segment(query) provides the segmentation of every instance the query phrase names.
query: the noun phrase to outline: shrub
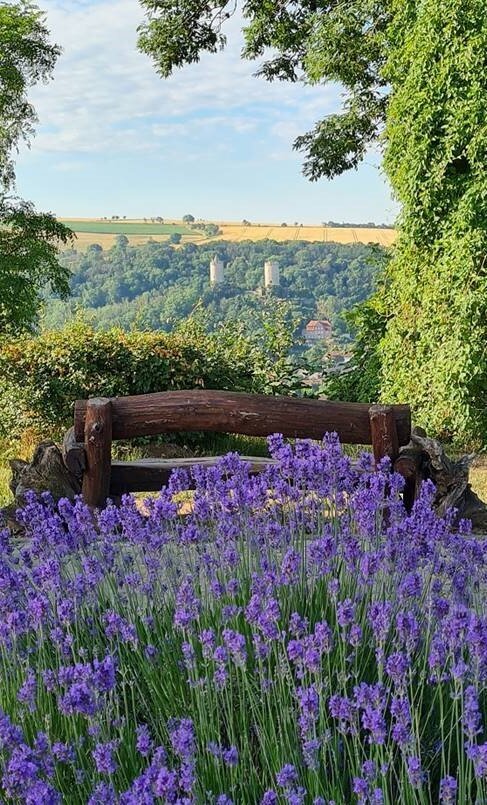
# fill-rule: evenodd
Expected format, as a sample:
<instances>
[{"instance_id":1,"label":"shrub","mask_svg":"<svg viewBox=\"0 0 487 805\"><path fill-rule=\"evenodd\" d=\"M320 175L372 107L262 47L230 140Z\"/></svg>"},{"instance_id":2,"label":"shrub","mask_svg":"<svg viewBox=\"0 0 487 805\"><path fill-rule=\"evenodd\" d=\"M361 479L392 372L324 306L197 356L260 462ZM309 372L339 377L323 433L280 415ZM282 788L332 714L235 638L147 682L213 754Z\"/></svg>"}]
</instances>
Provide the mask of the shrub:
<instances>
[{"instance_id":1,"label":"shrub","mask_svg":"<svg viewBox=\"0 0 487 805\"><path fill-rule=\"evenodd\" d=\"M124 332L117 329L101 332L78 320L59 331L46 332L38 336L27 335L0 343L0 370L6 381L3 391L3 410L11 412L2 425L7 432L23 430L27 425L54 428L71 424L74 400L94 396L119 396L175 389L208 388L255 392L284 389L284 376L277 378L273 352L232 327L209 335L196 323L186 324L172 334L157 332ZM282 364L283 373L289 369Z\"/></svg>"},{"instance_id":2,"label":"shrub","mask_svg":"<svg viewBox=\"0 0 487 805\"><path fill-rule=\"evenodd\" d=\"M158 498L148 500L144 517L130 496L121 505L94 514L80 502L30 499L21 516L28 536L20 552L4 533L0 545L0 655L5 673L0 690L0 796L24 802L57 802L55 789L74 803L172 802L255 805L263 803L431 803L478 802L486 799L487 745L483 736L487 661L484 595L486 553L464 526L455 533L451 517L437 519L430 506L434 491L427 483L410 516L405 514L399 494L403 480L383 467L375 473L372 456L362 456L359 469L353 469L333 438L327 437L323 447L300 441L294 451L275 436L269 442L278 464L255 478L234 454L223 458L218 468L194 472L196 487L192 513L180 518L172 495L187 487L188 476L179 472Z\"/></svg>"}]
</instances>

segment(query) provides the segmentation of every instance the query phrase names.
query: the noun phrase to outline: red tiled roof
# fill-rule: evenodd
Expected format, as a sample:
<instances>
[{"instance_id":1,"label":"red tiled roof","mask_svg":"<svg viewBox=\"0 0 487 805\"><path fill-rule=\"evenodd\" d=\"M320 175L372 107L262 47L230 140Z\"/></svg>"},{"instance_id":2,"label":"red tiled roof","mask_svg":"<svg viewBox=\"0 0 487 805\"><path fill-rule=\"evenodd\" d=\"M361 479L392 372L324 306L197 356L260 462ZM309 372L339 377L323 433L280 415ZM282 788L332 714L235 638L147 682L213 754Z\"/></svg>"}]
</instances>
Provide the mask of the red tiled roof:
<instances>
[{"instance_id":1,"label":"red tiled roof","mask_svg":"<svg viewBox=\"0 0 487 805\"><path fill-rule=\"evenodd\" d=\"M305 330L314 330L320 327L327 329L331 329L331 323L327 320L310 320L306 326Z\"/></svg>"}]
</instances>

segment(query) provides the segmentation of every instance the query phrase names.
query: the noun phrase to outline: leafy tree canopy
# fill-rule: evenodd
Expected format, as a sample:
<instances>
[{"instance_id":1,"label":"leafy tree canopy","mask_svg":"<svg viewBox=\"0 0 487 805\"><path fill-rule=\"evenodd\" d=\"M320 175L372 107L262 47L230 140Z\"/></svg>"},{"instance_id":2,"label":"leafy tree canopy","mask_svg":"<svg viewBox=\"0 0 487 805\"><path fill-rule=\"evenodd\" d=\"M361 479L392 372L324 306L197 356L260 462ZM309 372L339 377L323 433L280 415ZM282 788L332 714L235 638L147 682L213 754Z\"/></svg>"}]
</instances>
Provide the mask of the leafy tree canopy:
<instances>
[{"instance_id":1,"label":"leafy tree canopy","mask_svg":"<svg viewBox=\"0 0 487 805\"><path fill-rule=\"evenodd\" d=\"M396 58L387 64L387 74L396 88L389 103L385 165L402 206L400 236L388 272L387 309L392 312L381 346L384 400L409 400L415 407L417 421L443 436L487 444L487 365L486 361L487 325L487 20L485 0L424 0L420 3L397 2L397 12L390 38L396 41Z\"/></svg>"},{"instance_id":2,"label":"leafy tree canopy","mask_svg":"<svg viewBox=\"0 0 487 805\"><path fill-rule=\"evenodd\" d=\"M46 81L50 77L60 50L48 42L49 34L40 11L28 2L0 5L0 331L22 329L33 324L40 304L40 292L46 284L60 294L67 294L69 273L57 260L57 247L71 238L72 234L49 213L37 213L30 204L15 197L15 179L14 156L22 141L28 142L33 133L37 119L35 111L28 99L28 90L40 80Z\"/></svg>"},{"instance_id":3,"label":"leafy tree canopy","mask_svg":"<svg viewBox=\"0 0 487 805\"><path fill-rule=\"evenodd\" d=\"M216 52L226 44L225 23L240 10L245 20L243 57L250 59L262 58L271 48L272 55L262 62L257 74L269 80L305 81L314 83L339 82L345 90L343 113L331 115L318 122L313 130L297 138L295 147L305 152L304 173L313 181L323 176L331 178L352 167L357 166L371 142L377 138L384 122L388 97L387 84L382 71L388 52L387 34L392 15L393 0L326 0L298 0L289 4L278 0L217 0L140 0L148 20L139 27L139 48L151 56L159 73L164 77L169 76L174 69L199 60L201 52Z\"/></svg>"},{"instance_id":4,"label":"leafy tree canopy","mask_svg":"<svg viewBox=\"0 0 487 805\"><path fill-rule=\"evenodd\" d=\"M439 435L487 442L487 375L485 353L487 338L487 68L487 14L484 0L299 0L289 3L278 0L224 0L141 0L148 19L140 29L139 47L152 57L161 75L168 75L174 68L197 60L202 51L215 51L225 45L225 23L238 9L245 19L243 56L263 59L259 71L265 78L316 83L337 82L345 89L343 113L328 116L296 140L295 146L305 152L304 172L310 179L331 178L357 165L371 143L377 139L384 144L384 167L402 207L400 235L387 275L385 323L374 305L367 311L364 343L386 326L374 359L381 377L382 400L412 403L416 420ZM371 367L368 351L361 356Z\"/></svg>"}]
</instances>

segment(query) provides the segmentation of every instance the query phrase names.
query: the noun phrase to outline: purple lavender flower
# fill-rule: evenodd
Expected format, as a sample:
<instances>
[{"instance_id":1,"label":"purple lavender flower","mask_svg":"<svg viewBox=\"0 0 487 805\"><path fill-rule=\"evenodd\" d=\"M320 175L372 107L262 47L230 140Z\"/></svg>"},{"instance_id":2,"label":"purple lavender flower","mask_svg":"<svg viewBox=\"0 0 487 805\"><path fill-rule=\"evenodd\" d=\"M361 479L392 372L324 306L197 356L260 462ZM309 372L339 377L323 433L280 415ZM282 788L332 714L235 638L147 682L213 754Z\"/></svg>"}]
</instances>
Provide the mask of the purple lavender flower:
<instances>
[{"instance_id":1,"label":"purple lavender flower","mask_svg":"<svg viewBox=\"0 0 487 805\"><path fill-rule=\"evenodd\" d=\"M409 654L415 650L419 641L420 635L420 626L415 614L411 611L401 611L397 614L396 621L396 629L399 640Z\"/></svg>"},{"instance_id":2,"label":"purple lavender flower","mask_svg":"<svg viewBox=\"0 0 487 805\"><path fill-rule=\"evenodd\" d=\"M383 644L388 634L391 622L392 612L392 604L388 601L383 602L377 601L370 605L368 615L374 636L378 644Z\"/></svg>"},{"instance_id":3,"label":"purple lavender flower","mask_svg":"<svg viewBox=\"0 0 487 805\"><path fill-rule=\"evenodd\" d=\"M177 773L168 769L167 767L163 766L158 772L153 787L154 794L158 797L162 797L163 801L172 802L177 795L179 786Z\"/></svg>"},{"instance_id":4,"label":"purple lavender flower","mask_svg":"<svg viewBox=\"0 0 487 805\"><path fill-rule=\"evenodd\" d=\"M282 579L284 584L292 585L298 582L301 564L301 556L297 551L292 548L289 548L286 553L282 561L281 570Z\"/></svg>"},{"instance_id":5,"label":"purple lavender flower","mask_svg":"<svg viewBox=\"0 0 487 805\"><path fill-rule=\"evenodd\" d=\"M195 657L196 657L194 648L192 644L184 640L181 647L184 659L184 663L187 669L191 669L195 663Z\"/></svg>"},{"instance_id":6,"label":"purple lavender flower","mask_svg":"<svg viewBox=\"0 0 487 805\"><path fill-rule=\"evenodd\" d=\"M25 791L23 802L27 805L61 805L62 801L61 794L49 784L41 780L37 780Z\"/></svg>"},{"instance_id":7,"label":"purple lavender flower","mask_svg":"<svg viewBox=\"0 0 487 805\"><path fill-rule=\"evenodd\" d=\"M35 673L30 668L27 675L17 695L18 700L27 706L30 712L34 712L36 709L37 687L37 681Z\"/></svg>"},{"instance_id":8,"label":"purple lavender flower","mask_svg":"<svg viewBox=\"0 0 487 805\"><path fill-rule=\"evenodd\" d=\"M385 665L385 671L392 679L396 686L401 686L405 685L407 672L409 668L409 661L406 656L399 652L395 652L387 658Z\"/></svg>"},{"instance_id":9,"label":"purple lavender flower","mask_svg":"<svg viewBox=\"0 0 487 805\"><path fill-rule=\"evenodd\" d=\"M321 741L317 738L310 738L303 741L302 746L303 757L306 767L312 770L317 771L319 768L319 753L321 746Z\"/></svg>"},{"instance_id":10,"label":"purple lavender flower","mask_svg":"<svg viewBox=\"0 0 487 805\"><path fill-rule=\"evenodd\" d=\"M306 794L306 790L302 787L298 787L293 789L288 789L285 793L286 802L290 805L302 805L305 801Z\"/></svg>"},{"instance_id":11,"label":"purple lavender flower","mask_svg":"<svg viewBox=\"0 0 487 805\"><path fill-rule=\"evenodd\" d=\"M439 795L441 805L455 805L458 786L457 779L451 776L446 776L440 780L440 790Z\"/></svg>"},{"instance_id":12,"label":"purple lavender flower","mask_svg":"<svg viewBox=\"0 0 487 805\"><path fill-rule=\"evenodd\" d=\"M108 783L101 783L96 786L89 799L87 805L116 805L116 796L112 785Z\"/></svg>"},{"instance_id":13,"label":"purple lavender flower","mask_svg":"<svg viewBox=\"0 0 487 805\"><path fill-rule=\"evenodd\" d=\"M52 747L52 753L55 759L62 763L69 764L75 762L75 752L73 746L60 742L55 742Z\"/></svg>"},{"instance_id":14,"label":"purple lavender flower","mask_svg":"<svg viewBox=\"0 0 487 805\"><path fill-rule=\"evenodd\" d=\"M268 789L264 794L261 801L261 805L278 805L278 796L275 791Z\"/></svg>"},{"instance_id":15,"label":"purple lavender flower","mask_svg":"<svg viewBox=\"0 0 487 805\"><path fill-rule=\"evenodd\" d=\"M118 745L118 741L112 741L105 743L99 743L92 752L96 767L98 772L102 774L113 774L117 769L117 764L113 757Z\"/></svg>"},{"instance_id":16,"label":"purple lavender flower","mask_svg":"<svg viewBox=\"0 0 487 805\"><path fill-rule=\"evenodd\" d=\"M331 572L332 562L336 549L335 543L331 535L326 535L311 542L308 548L308 552L310 567L317 572L318 577L322 577Z\"/></svg>"},{"instance_id":17,"label":"purple lavender flower","mask_svg":"<svg viewBox=\"0 0 487 805\"><path fill-rule=\"evenodd\" d=\"M296 611L290 615L289 621L288 630L291 635L298 638L303 636L307 631L309 623L307 619L301 616Z\"/></svg>"},{"instance_id":18,"label":"purple lavender flower","mask_svg":"<svg viewBox=\"0 0 487 805\"><path fill-rule=\"evenodd\" d=\"M88 684L84 682L79 682L71 685L68 689L65 694L60 697L59 702L59 710L66 715L71 715L78 713L87 716L93 716L97 709L97 702L95 693L92 687Z\"/></svg>"},{"instance_id":19,"label":"purple lavender flower","mask_svg":"<svg viewBox=\"0 0 487 805\"><path fill-rule=\"evenodd\" d=\"M410 572L404 576L399 586L399 595L402 599L409 598L419 598L422 591L422 581L418 572Z\"/></svg>"},{"instance_id":20,"label":"purple lavender flower","mask_svg":"<svg viewBox=\"0 0 487 805\"><path fill-rule=\"evenodd\" d=\"M343 601L337 603L337 622L341 627L345 627L352 624L355 616L355 604L348 598Z\"/></svg>"},{"instance_id":21,"label":"purple lavender flower","mask_svg":"<svg viewBox=\"0 0 487 805\"><path fill-rule=\"evenodd\" d=\"M237 766L239 757L237 748L234 746L232 746L227 749L223 750L222 754L222 758L225 764L230 767L234 767Z\"/></svg>"},{"instance_id":22,"label":"purple lavender flower","mask_svg":"<svg viewBox=\"0 0 487 805\"><path fill-rule=\"evenodd\" d=\"M362 803L366 801L368 797L369 787L367 780L361 777L354 777L352 783L352 787L353 793L357 795L358 801Z\"/></svg>"},{"instance_id":23,"label":"purple lavender flower","mask_svg":"<svg viewBox=\"0 0 487 805\"><path fill-rule=\"evenodd\" d=\"M144 653L145 657L149 660L153 660L158 656L159 652L157 648L152 644L148 643L144 648Z\"/></svg>"},{"instance_id":24,"label":"purple lavender flower","mask_svg":"<svg viewBox=\"0 0 487 805\"><path fill-rule=\"evenodd\" d=\"M229 629L224 629L222 634L224 643L236 665L241 667L245 666L247 656L245 636L239 633Z\"/></svg>"},{"instance_id":25,"label":"purple lavender flower","mask_svg":"<svg viewBox=\"0 0 487 805\"><path fill-rule=\"evenodd\" d=\"M109 610L104 615L105 633L108 638L113 638L118 637L122 642L137 645L137 632L134 625L130 623L116 612Z\"/></svg>"},{"instance_id":26,"label":"purple lavender flower","mask_svg":"<svg viewBox=\"0 0 487 805\"><path fill-rule=\"evenodd\" d=\"M481 725L481 717L477 693L474 686L470 685L465 689L464 696L464 705L463 724L464 730L469 742L472 743L476 735L480 734L482 732Z\"/></svg>"},{"instance_id":27,"label":"purple lavender flower","mask_svg":"<svg viewBox=\"0 0 487 805\"><path fill-rule=\"evenodd\" d=\"M191 577L187 577L180 586L176 596L176 607L174 617L174 623L176 627L184 629L188 627L191 623L199 617L201 606L201 602L194 592L193 583Z\"/></svg>"},{"instance_id":28,"label":"purple lavender flower","mask_svg":"<svg viewBox=\"0 0 487 805\"><path fill-rule=\"evenodd\" d=\"M36 757L31 748L21 743L12 749L10 756L6 765L2 780L2 784L7 797L14 798L21 796L38 781L39 773L39 765Z\"/></svg>"},{"instance_id":29,"label":"purple lavender flower","mask_svg":"<svg viewBox=\"0 0 487 805\"><path fill-rule=\"evenodd\" d=\"M377 774L377 766L374 760L366 760L362 765L362 773L364 777L368 780L374 780Z\"/></svg>"},{"instance_id":30,"label":"purple lavender flower","mask_svg":"<svg viewBox=\"0 0 487 805\"><path fill-rule=\"evenodd\" d=\"M213 629L205 629L199 634L199 638L202 648L203 657L206 659L211 659L215 645L215 634Z\"/></svg>"},{"instance_id":31,"label":"purple lavender flower","mask_svg":"<svg viewBox=\"0 0 487 805\"><path fill-rule=\"evenodd\" d=\"M190 718L184 718L182 719L174 719L170 721L168 725L172 747L175 753L185 760L193 757L195 749L195 738L193 722Z\"/></svg>"},{"instance_id":32,"label":"purple lavender flower","mask_svg":"<svg viewBox=\"0 0 487 805\"><path fill-rule=\"evenodd\" d=\"M261 634L257 633L252 635L252 639L255 655L258 660L265 660L269 656L271 648L270 644L265 640Z\"/></svg>"},{"instance_id":33,"label":"purple lavender flower","mask_svg":"<svg viewBox=\"0 0 487 805\"><path fill-rule=\"evenodd\" d=\"M415 756L410 756L407 761L407 771L409 780L413 788L420 788L423 783L424 779L424 773L422 769L421 762L419 758Z\"/></svg>"},{"instance_id":34,"label":"purple lavender flower","mask_svg":"<svg viewBox=\"0 0 487 805\"><path fill-rule=\"evenodd\" d=\"M153 746L153 742L151 738L148 726L146 724L142 724L137 727L136 732L136 748L139 754L143 757L148 757L152 750Z\"/></svg>"},{"instance_id":35,"label":"purple lavender flower","mask_svg":"<svg viewBox=\"0 0 487 805\"><path fill-rule=\"evenodd\" d=\"M386 732L386 725L383 710L380 708L367 707L362 714L361 720L363 728L369 731L369 742L374 744L381 745L385 744Z\"/></svg>"},{"instance_id":36,"label":"purple lavender flower","mask_svg":"<svg viewBox=\"0 0 487 805\"><path fill-rule=\"evenodd\" d=\"M285 764L281 769L276 775L276 780L279 786L283 788L290 788L296 784L298 780L298 777L296 769L292 764Z\"/></svg>"},{"instance_id":37,"label":"purple lavender flower","mask_svg":"<svg viewBox=\"0 0 487 805\"><path fill-rule=\"evenodd\" d=\"M483 778L487 777L487 743L474 745L467 747L467 757L473 761L475 777L479 778Z\"/></svg>"},{"instance_id":38,"label":"purple lavender flower","mask_svg":"<svg viewBox=\"0 0 487 805\"><path fill-rule=\"evenodd\" d=\"M100 661L96 659L93 662L93 683L95 688L101 692L109 692L113 690L115 686L117 665L115 660L111 655L107 655Z\"/></svg>"},{"instance_id":39,"label":"purple lavender flower","mask_svg":"<svg viewBox=\"0 0 487 805\"><path fill-rule=\"evenodd\" d=\"M348 641L353 647L357 648L360 644L362 640L362 628L357 624L352 624L349 631L348 637Z\"/></svg>"},{"instance_id":40,"label":"purple lavender flower","mask_svg":"<svg viewBox=\"0 0 487 805\"><path fill-rule=\"evenodd\" d=\"M394 696L391 701L390 712L393 717L392 736L393 740L401 746L407 745L411 739L411 719L409 703L405 697Z\"/></svg>"},{"instance_id":41,"label":"purple lavender flower","mask_svg":"<svg viewBox=\"0 0 487 805\"><path fill-rule=\"evenodd\" d=\"M223 605L221 612L223 622L226 623L236 617L240 613L241 609L237 605L233 604Z\"/></svg>"}]
</instances>

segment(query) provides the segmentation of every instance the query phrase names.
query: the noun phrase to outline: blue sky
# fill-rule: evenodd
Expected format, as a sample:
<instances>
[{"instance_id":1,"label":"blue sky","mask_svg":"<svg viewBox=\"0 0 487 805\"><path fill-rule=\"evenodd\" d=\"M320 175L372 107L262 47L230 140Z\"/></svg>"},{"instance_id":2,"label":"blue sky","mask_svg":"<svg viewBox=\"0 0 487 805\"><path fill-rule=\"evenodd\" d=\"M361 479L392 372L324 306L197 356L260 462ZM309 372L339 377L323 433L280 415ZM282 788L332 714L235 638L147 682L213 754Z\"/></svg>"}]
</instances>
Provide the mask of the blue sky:
<instances>
[{"instance_id":1,"label":"blue sky","mask_svg":"<svg viewBox=\"0 0 487 805\"><path fill-rule=\"evenodd\" d=\"M361 168L333 181L308 182L301 174L301 155L292 151L294 137L308 130L321 117L340 108L340 93L336 87L307 87L265 81L253 76L258 64L240 60L241 37L239 19L232 20L228 31L229 45L223 53L203 56L201 63L184 68L165 81L158 77L150 60L136 49L136 27L144 18L137 0L101 0L97 3L50 0L41 0L53 40L64 48L51 83L36 87L30 95L41 121L30 149L23 149L17 162L18 191L44 210L51 210L59 216L83 217L111 215L180 217L187 212L206 219L317 223L328 220L392 222L397 211L382 173L378 153L371 153Z\"/></svg>"}]
</instances>

